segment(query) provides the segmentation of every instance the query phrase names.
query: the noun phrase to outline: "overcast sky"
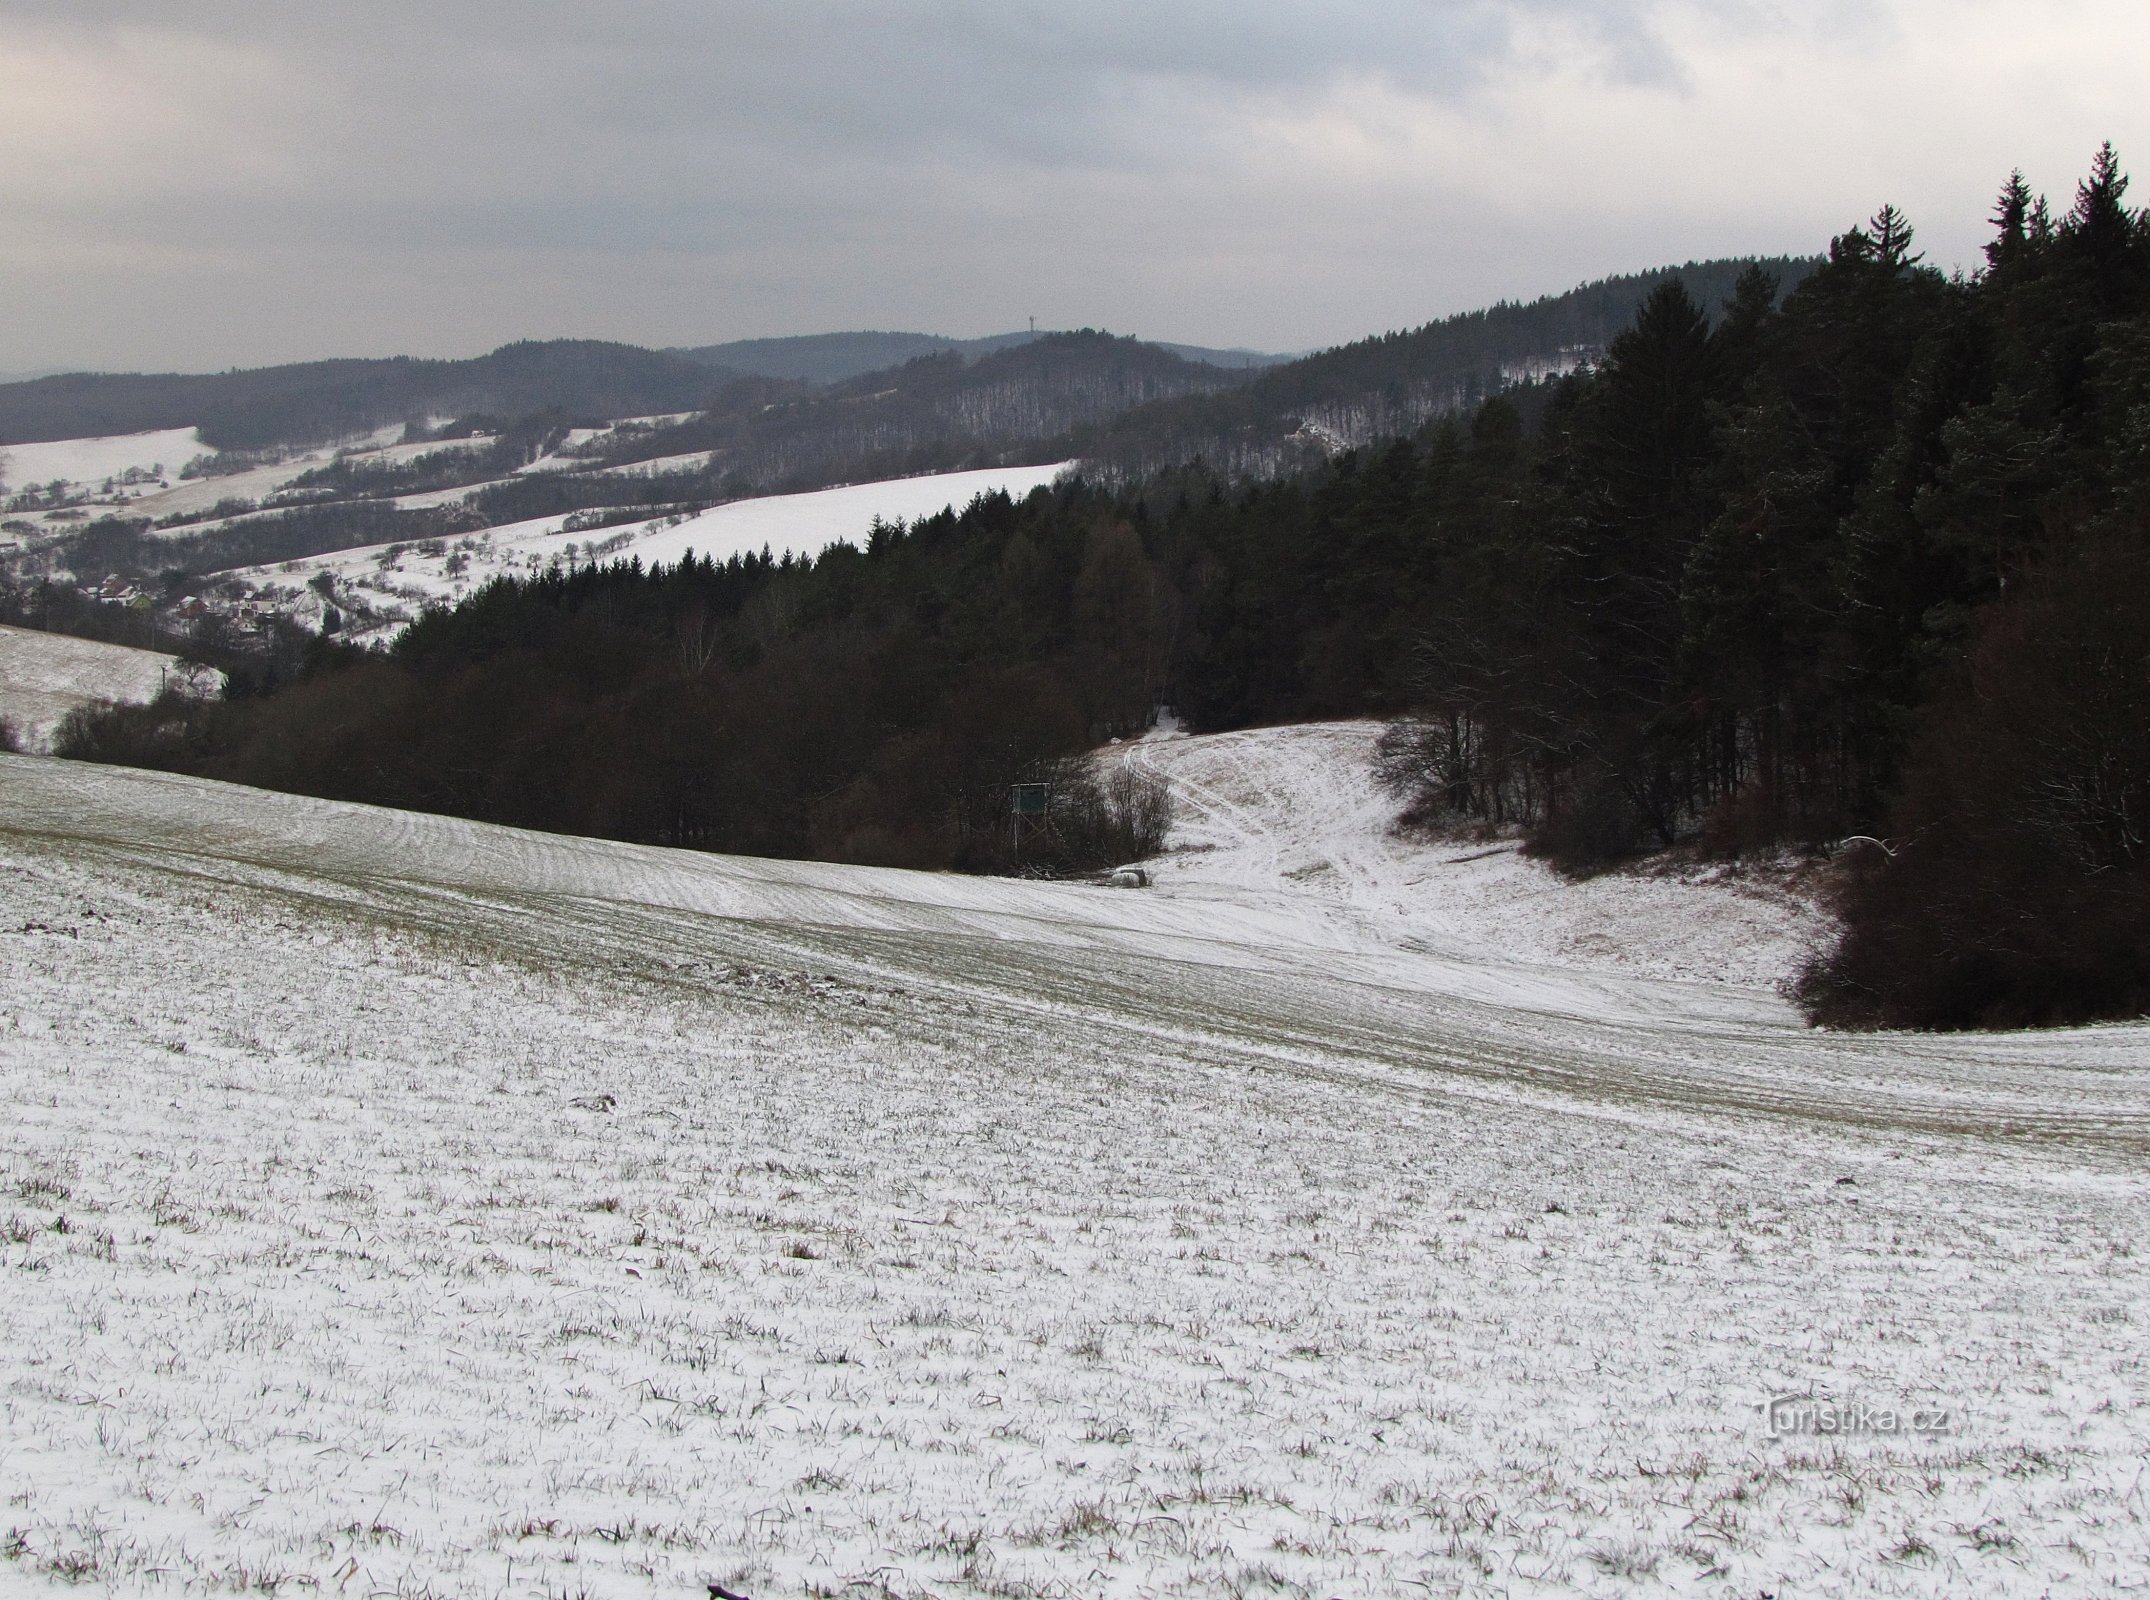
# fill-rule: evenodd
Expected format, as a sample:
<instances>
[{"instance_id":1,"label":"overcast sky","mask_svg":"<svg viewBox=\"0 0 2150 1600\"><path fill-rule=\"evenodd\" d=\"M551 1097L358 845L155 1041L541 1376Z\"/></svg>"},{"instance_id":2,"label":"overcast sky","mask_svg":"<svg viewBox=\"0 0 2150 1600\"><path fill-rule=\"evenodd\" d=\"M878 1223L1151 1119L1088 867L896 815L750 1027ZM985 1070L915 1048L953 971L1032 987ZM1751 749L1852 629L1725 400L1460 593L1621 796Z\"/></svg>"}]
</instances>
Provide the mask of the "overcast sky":
<instances>
[{"instance_id":1,"label":"overcast sky","mask_svg":"<svg viewBox=\"0 0 2150 1600\"><path fill-rule=\"evenodd\" d=\"M1974 263L1993 195L2013 166L2064 204L2101 138L2150 175L2150 5L2120 0L847 0L0 0L0 368L204 369L335 355L470 355L518 337L590 336L664 345L871 326L973 336L1038 323L1209 344L1298 350L1664 262L1732 253L1813 251L1888 200L1907 208L1933 261Z\"/></svg>"}]
</instances>

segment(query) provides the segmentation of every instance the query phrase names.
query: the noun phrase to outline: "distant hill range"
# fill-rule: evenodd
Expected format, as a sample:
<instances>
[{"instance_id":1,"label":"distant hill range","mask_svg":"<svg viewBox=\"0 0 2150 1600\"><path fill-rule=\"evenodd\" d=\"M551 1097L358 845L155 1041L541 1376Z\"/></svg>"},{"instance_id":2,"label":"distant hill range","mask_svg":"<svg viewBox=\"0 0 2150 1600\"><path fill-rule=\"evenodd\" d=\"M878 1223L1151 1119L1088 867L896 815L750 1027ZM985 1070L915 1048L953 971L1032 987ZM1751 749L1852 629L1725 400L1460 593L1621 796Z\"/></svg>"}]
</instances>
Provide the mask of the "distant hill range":
<instances>
[{"instance_id":1,"label":"distant hill range","mask_svg":"<svg viewBox=\"0 0 2150 1600\"><path fill-rule=\"evenodd\" d=\"M1037 463L1064 458L1069 440L1144 406L1214 392L1246 380L1249 371L1190 360L1168 348L1087 329L951 346L820 386L795 381L787 391L772 390L783 378L736 379L696 416L632 441L633 456L649 460L707 450L727 493L761 493L927 472Z\"/></svg>"},{"instance_id":2,"label":"distant hill range","mask_svg":"<svg viewBox=\"0 0 2150 1600\"><path fill-rule=\"evenodd\" d=\"M320 443L405 421L479 413L511 417L557 408L598 418L695 409L727 375L681 356L612 342L566 341L520 342L469 360L345 359L207 374L63 374L0 386L0 445L198 426L205 441L221 449L257 450L279 445Z\"/></svg>"},{"instance_id":3,"label":"distant hill range","mask_svg":"<svg viewBox=\"0 0 2150 1600\"><path fill-rule=\"evenodd\" d=\"M625 417L694 412L684 423L638 432L631 448L635 460L711 450L710 487L743 494L896 474L1086 456L1100 476L1129 478L1200 455L1226 475L1263 475L1402 431L1492 391L1594 360L1656 285L1676 276L1713 312L1751 261L1742 257L1609 278L1558 296L1471 313L1301 357L1148 342L1093 332L1014 333L967 341L899 331L838 333L660 350L596 341L522 342L468 360L336 360L212 374L65 374L0 385L0 445L194 426L210 446L238 452L317 444L403 423L482 417L496 424L534 417L594 425ZM1814 263L1782 257L1758 262L1788 288Z\"/></svg>"},{"instance_id":4,"label":"distant hill range","mask_svg":"<svg viewBox=\"0 0 2150 1600\"><path fill-rule=\"evenodd\" d=\"M970 361L1050 336L1035 330L965 340L918 333L871 331L757 339L675 350L670 352L717 367L766 377L820 384L836 383L871 372L883 371L922 357L956 353ZM1187 361L1231 369L1263 368L1288 361L1295 357L1240 348L1224 349L1160 342L1154 345Z\"/></svg>"}]
</instances>

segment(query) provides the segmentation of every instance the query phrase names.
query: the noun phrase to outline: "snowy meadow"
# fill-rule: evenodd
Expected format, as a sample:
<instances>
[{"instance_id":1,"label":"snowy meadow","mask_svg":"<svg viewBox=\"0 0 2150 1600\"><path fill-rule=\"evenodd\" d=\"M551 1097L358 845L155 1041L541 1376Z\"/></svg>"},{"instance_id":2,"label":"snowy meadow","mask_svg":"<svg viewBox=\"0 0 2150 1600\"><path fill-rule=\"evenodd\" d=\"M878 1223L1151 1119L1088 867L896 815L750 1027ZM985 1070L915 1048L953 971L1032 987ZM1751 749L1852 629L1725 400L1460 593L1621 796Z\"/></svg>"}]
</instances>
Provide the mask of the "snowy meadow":
<instances>
[{"instance_id":1,"label":"snowy meadow","mask_svg":"<svg viewBox=\"0 0 2150 1600\"><path fill-rule=\"evenodd\" d=\"M1959 1038L1813 1034L1763 981L1801 945L1800 912L1737 882L1595 884L1571 899L1530 863L1390 840L1348 757L1371 733L1346 727L1148 744L1133 754L1182 786L1182 828L1147 892L692 855L524 833L132 772L0 756L0 1589L522 1596L1053 1596L2090 1593L2129 1587L2149 1569L2144 1255L2150 1028ZM1717 982L1655 933L1676 895L1743 957Z\"/></svg>"}]
</instances>

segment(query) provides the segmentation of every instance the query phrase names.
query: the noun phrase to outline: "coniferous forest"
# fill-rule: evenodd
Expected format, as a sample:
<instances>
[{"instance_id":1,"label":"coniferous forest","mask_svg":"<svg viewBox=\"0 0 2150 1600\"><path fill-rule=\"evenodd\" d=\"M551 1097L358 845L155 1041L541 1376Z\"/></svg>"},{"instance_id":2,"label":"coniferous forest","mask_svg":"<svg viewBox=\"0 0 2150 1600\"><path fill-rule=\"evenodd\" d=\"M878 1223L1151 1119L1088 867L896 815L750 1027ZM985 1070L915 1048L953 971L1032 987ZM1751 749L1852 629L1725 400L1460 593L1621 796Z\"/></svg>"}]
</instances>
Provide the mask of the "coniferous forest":
<instances>
[{"instance_id":1,"label":"coniferous forest","mask_svg":"<svg viewBox=\"0 0 2150 1600\"><path fill-rule=\"evenodd\" d=\"M1510 392L1293 477L1241 484L1195 460L1115 491L1077 483L873 533L811 562L592 566L498 583L371 654L316 641L201 706L175 700L76 720L69 753L486 820L699 848L975 870L1008 869L1007 784L1072 771L1071 757L1172 704L1199 730L1321 716L1388 717L1381 774L1418 821L1523 828L1536 849L1576 873L1675 845L1722 854L1826 848L1838 864L1845 941L1806 976L1802 997L1817 1021L1952 1027L2060 1021L2150 1011L2150 230L2109 147L2064 209L2007 183L1979 273L1952 278L1922 262L1910 221L1890 208L1833 241L1825 262L1788 289L1757 268L1713 304L1668 281L1593 368ZM1068 866L1126 847L1107 808Z\"/></svg>"}]
</instances>

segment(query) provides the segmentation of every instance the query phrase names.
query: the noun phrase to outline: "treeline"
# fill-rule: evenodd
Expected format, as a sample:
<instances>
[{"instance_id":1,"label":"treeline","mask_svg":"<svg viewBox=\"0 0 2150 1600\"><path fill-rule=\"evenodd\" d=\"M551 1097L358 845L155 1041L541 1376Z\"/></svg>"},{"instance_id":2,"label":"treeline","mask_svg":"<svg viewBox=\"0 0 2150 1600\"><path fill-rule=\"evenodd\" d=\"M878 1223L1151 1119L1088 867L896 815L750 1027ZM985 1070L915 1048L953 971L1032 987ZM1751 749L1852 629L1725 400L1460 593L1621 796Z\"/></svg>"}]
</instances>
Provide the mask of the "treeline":
<instances>
[{"instance_id":1,"label":"treeline","mask_svg":"<svg viewBox=\"0 0 2150 1600\"><path fill-rule=\"evenodd\" d=\"M1007 784L1047 772L1171 702L1204 729L1338 714L1390 716L1383 771L1424 820L1525 828L1534 846L1577 872L1680 841L1725 854L1873 837L1851 847L1845 944L1807 979L1806 1000L1824 1021L1954 1026L2140 1013L2150 1001L2150 235L2108 150L2063 216L2011 182L1983 272L1958 280L1925 267L1895 210L1845 233L1788 294L1764 269L1745 269L1717 307L1666 281L1596 363L1286 479L1235 484L1197 463L1116 491L1077 483L873 533L812 563L605 567L502 583L414 626L386 656L324 650L296 683L243 703L124 711L71 730L75 751L309 792L653 842L857 861L1006 868Z\"/></svg>"},{"instance_id":2,"label":"treeline","mask_svg":"<svg viewBox=\"0 0 2150 1600\"><path fill-rule=\"evenodd\" d=\"M1073 494L1063 503L1042 492L1020 507L999 495L905 531L877 528L864 551L840 545L815 563L738 558L648 570L633 562L497 581L454 610L428 613L382 655L318 644L300 681L270 693L200 705L176 699L79 718L61 732L63 754L185 770L270 787L563 831L727 851L977 870L1076 870L1148 853L1162 841L1155 795L1100 785L1080 756L1103 728L1138 725L1162 680L1164 636L1126 628L1149 568L1132 526ZM1044 780L1055 792L1048 823L1016 844L1009 831L1009 785Z\"/></svg>"}]
</instances>

